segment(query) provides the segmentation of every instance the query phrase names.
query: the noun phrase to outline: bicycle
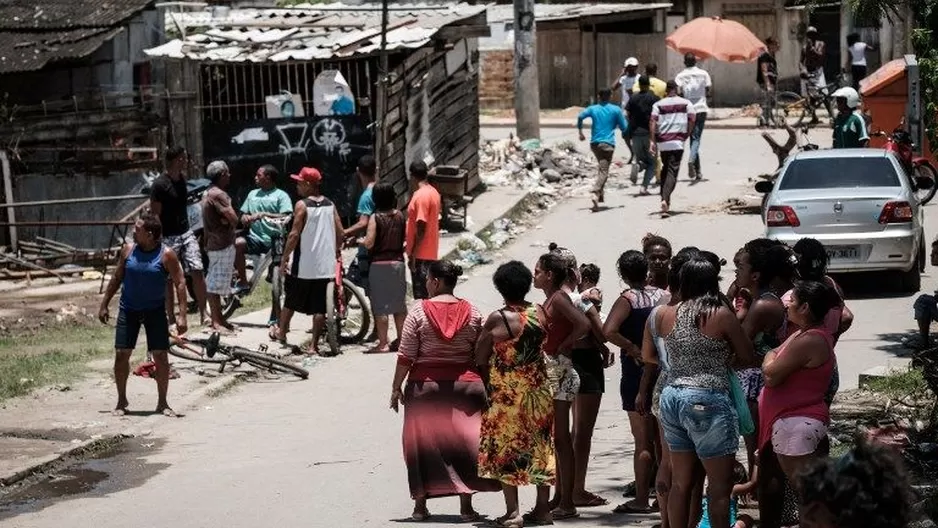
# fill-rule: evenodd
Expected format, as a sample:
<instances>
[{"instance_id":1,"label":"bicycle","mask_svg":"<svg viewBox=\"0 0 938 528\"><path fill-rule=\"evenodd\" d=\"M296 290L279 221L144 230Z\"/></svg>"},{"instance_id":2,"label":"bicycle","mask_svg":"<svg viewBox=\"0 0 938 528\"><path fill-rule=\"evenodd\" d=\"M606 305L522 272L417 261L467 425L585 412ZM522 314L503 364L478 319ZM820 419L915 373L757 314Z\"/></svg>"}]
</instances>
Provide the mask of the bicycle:
<instances>
[{"instance_id":1,"label":"bicycle","mask_svg":"<svg viewBox=\"0 0 938 528\"><path fill-rule=\"evenodd\" d=\"M266 221L280 228L280 236L273 237L271 249L263 255L246 255L246 273L248 277L248 289L236 290L237 276L233 273L232 279L232 293L222 296L221 301L223 317L227 320L238 309L242 306L242 299L251 295L263 276L271 285L272 314L279 319L279 313L282 306L283 278L280 272L280 264L283 253L285 237L284 230L292 219L292 215L267 217Z\"/></svg>"},{"instance_id":2,"label":"bicycle","mask_svg":"<svg viewBox=\"0 0 938 528\"><path fill-rule=\"evenodd\" d=\"M309 371L287 361L265 353L267 349L266 345L259 345L257 352L235 345L225 345L220 343L220 334L214 333L207 339L174 338L169 350L170 354L179 358L197 362L219 365L219 373L223 372L229 363L236 363L236 367L246 363L260 370L281 374L291 374L302 379L308 379Z\"/></svg>"},{"instance_id":3,"label":"bicycle","mask_svg":"<svg viewBox=\"0 0 938 528\"><path fill-rule=\"evenodd\" d=\"M372 329L372 316L366 295L363 290L346 277L346 271L341 260L337 260L336 265L335 279L329 282L326 287L326 315L325 336L332 355L341 354L341 344L361 343ZM281 304L285 294L281 293Z\"/></svg>"},{"instance_id":4,"label":"bicycle","mask_svg":"<svg viewBox=\"0 0 938 528\"><path fill-rule=\"evenodd\" d=\"M797 120L793 125L797 127L804 125L807 117L811 117L810 124L817 124L819 120L816 113L819 108L834 108L832 94L843 85L845 79L843 74L839 74L835 82L829 83L823 87L818 87L809 81L807 85L807 96L788 91L775 92L773 98L768 104L772 105L770 116L776 128L782 128L787 124L790 117L797 116Z\"/></svg>"}]
</instances>

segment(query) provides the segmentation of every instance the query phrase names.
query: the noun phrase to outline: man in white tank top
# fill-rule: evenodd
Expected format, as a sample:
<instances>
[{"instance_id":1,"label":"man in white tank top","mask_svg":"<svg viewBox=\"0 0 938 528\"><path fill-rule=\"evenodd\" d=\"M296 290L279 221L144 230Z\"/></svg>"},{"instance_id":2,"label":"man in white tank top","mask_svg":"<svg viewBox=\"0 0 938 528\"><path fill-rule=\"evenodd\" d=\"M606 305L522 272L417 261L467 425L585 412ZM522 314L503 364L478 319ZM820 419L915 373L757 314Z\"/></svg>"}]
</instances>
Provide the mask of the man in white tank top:
<instances>
[{"instance_id":1,"label":"man in white tank top","mask_svg":"<svg viewBox=\"0 0 938 528\"><path fill-rule=\"evenodd\" d=\"M321 193L322 175L316 168L305 167L290 177L296 182L298 194L302 197L294 206L292 228L286 240L281 267L285 280L284 289L286 293L277 338L284 343L294 311L313 316L313 333L309 353L319 353L318 344L325 322L326 300L326 289L329 282L335 280L337 263L340 256L343 230L340 218L334 204Z\"/></svg>"}]
</instances>

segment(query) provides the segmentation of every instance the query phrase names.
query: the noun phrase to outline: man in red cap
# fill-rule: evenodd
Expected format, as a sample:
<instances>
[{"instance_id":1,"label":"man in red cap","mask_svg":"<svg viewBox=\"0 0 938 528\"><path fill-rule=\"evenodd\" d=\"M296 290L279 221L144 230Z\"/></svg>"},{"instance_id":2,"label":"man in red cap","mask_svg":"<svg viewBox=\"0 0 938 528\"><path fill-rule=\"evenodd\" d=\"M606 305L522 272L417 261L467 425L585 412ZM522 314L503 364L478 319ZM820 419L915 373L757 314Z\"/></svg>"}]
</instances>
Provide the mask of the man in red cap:
<instances>
[{"instance_id":1,"label":"man in red cap","mask_svg":"<svg viewBox=\"0 0 938 528\"><path fill-rule=\"evenodd\" d=\"M278 330L278 339L284 343L294 311L313 316L313 331L309 354L319 354L319 341L325 321L327 284L335 278L336 263L340 255L343 231L339 215L333 203L321 193L322 176L318 169L304 166L298 173L290 176L297 184L297 191L301 199L295 204L292 228L286 240L281 268L286 281L284 287L286 295Z\"/></svg>"}]
</instances>

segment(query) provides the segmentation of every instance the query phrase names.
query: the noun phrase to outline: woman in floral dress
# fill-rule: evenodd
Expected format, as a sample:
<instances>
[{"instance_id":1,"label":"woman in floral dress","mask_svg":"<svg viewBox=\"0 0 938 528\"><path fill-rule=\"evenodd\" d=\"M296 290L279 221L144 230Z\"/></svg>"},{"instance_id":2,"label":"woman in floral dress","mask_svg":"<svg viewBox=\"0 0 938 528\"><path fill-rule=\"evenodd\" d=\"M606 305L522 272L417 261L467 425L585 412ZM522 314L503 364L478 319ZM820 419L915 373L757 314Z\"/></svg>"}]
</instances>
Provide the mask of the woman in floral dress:
<instances>
[{"instance_id":1,"label":"woman in floral dress","mask_svg":"<svg viewBox=\"0 0 938 528\"><path fill-rule=\"evenodd\" d=\"M499 267L492 279L505 302L505 307L489 315L478 343L476 361L488 391L489 406L483 414L479 450L479 477L501 481L506 503L506 514L495 520L498 526L517 527L524 526L524 516L537 523L551 523L549 492L555 480L555 462L552 438L553 416L553 402L541 349L545 335L544 324L546 317L542 308L525 300L533 279L531 271L518 261L512 261ZM537 501L534 510L522 517L519 505L518 486L537 485Z\"/></svg>"}]
</instances>

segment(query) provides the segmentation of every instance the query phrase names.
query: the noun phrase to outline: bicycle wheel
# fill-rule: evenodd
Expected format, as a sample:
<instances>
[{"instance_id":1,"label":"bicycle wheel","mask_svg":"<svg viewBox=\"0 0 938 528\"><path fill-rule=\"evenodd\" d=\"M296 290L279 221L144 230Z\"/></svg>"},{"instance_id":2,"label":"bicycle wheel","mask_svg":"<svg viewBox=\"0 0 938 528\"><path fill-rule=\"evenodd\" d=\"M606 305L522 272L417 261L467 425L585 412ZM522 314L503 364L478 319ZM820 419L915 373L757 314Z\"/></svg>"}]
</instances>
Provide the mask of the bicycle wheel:
<instances>
[{"instance_id":1,"label":"bicycle wheel","mask_svg":"<svg viewBox=\"0 0 938 528\"><path fill-rule=\"evenodd\" d=\"M790 118L798 118L797 123L803 121L807 100L795 92L780 92L776 95L775 102L775 106L772 113L772 118L776 127L781 128L790 123Z\"/></svg>"},{"instance_id":2,"label":"bicycle wheel","mask_svg":"<svg viewBox=\"0 0 938 528\"><path fill-rule=\"evenodd\" d=\"M273 313L277 316L279 325L279 315L283 306L284 296L284 279L279 266L273 265L272 263L271 284L271 298Z\"/></svg>"},{"instance_id":3,"label":"bicycle wheel","mask_svg":"<svg viewBox=\"0 0 938 528\"><path fill-rule=\"evenodd\" d=\"M327 344L329 347L332 355L336 355L340 353L339 328L338 329L339 321L337 310L336 285L335 281L330 280L326 288L326 330Z\"/></svg>"},{"instance_id":4,"label":"bicycle wheel","mask_svg":"<svg viewBox=\"0 0 938 528\"><path fill-rule=\"evenodd\" d=\"M932 166L924 163L913 167L913 181L923 178L930 179L932 183L931 187L926 189L916 189L916 195L921 205L925 205L932 200L938 190L938 175Z\"/></svg>"},{"instance_id":5,"label":"bicycle wheel","mask_svg":"<svg viewBox=\"0 0 938 528\"><path fill-rule=\"evenodd\" d=\"M222 364L230 362L231 358L218 350L213 357L208 357L207 350L210 340L206 339L197 339L193 340L188 340L183 343L172 343L169 348L168 353L179 358L197 362L213 364Z\"/></svg>"},{"instance_id":6,"label":"bicycle wheel","mask_svg":"<svg viewBox=\"0 0 938 528\"><path fill-rule=\"evenodd\" d=\"M239 348L235 348L232 352L234 358L258 368L272 373L291 374L303 379L308 379L309 373L307 370L289 362L270 355L251 351Z\"/></svg>"},{"instance_id":7,"label":"bicycle wheel","mask_svg":"<svg viewBox=\"0 0 938 528\"><path fill-rule=\"evenodd\" d=\"M358 343L364 340L371 329L372 325L371 311L363 290L346 278L343 278L343 285L345 305L345 315L343 319L340 337L341 343L346 344Z\"/></svg>"}]
</instances>

